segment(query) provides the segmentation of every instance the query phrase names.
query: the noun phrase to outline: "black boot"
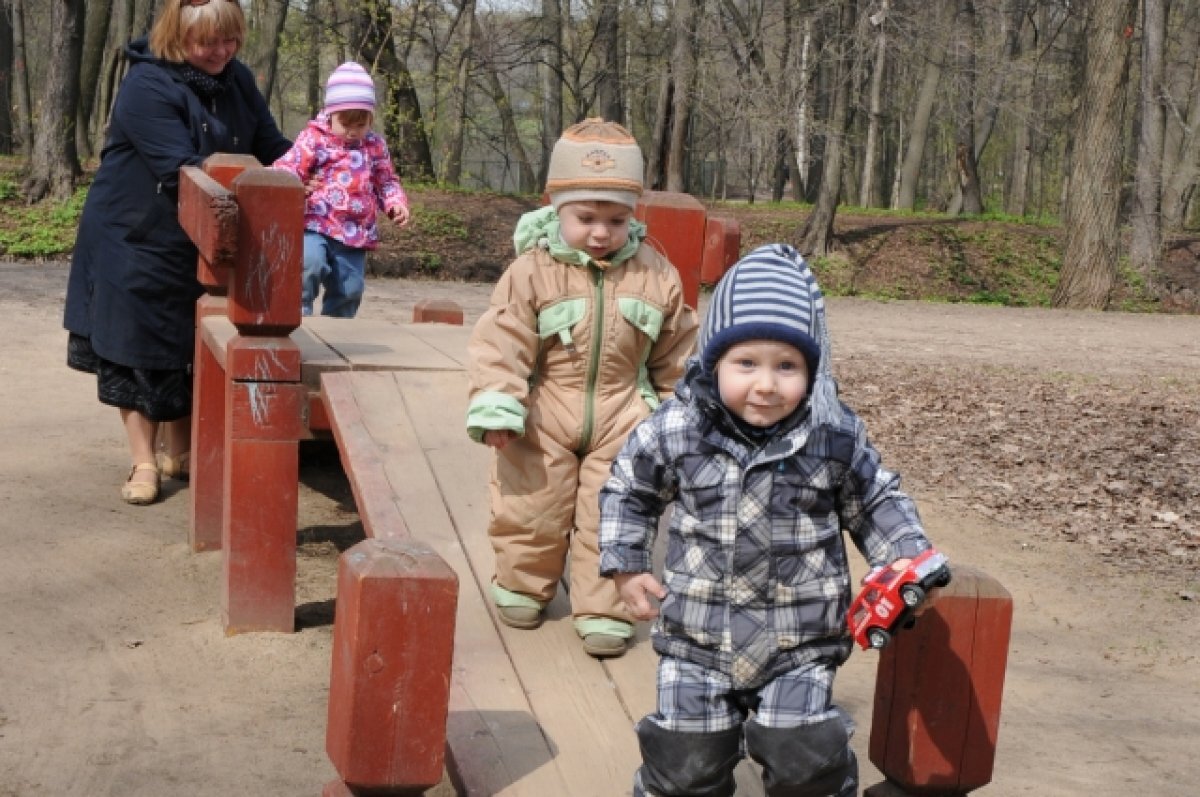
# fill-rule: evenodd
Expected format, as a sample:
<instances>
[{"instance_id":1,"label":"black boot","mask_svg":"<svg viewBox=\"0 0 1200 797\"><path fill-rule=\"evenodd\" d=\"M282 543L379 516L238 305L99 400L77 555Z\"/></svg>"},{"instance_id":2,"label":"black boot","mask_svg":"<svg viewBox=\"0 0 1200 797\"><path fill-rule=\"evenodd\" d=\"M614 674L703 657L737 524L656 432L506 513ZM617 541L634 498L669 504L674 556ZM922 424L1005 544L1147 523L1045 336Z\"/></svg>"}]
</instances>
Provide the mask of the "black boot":
<instances>
[{"instance_id":1,"label":"black boot","mask_svg":"<svg viewBox=\"0 0 1200 797\"><path fill-rule=\"evenodd\" d=\"M741 756L741 728L712 732L688 732L668 731L646 718L636 725L643 761L635 780L634 797L650 794L659 797L731 797L735 790L733 772Z\"/></svg>"},{"instance_id":2,"label":"black boot","mask_svg":"<svg viewBox=\"0 0 1200 797\"><path fill-rule=\"evenodd\" d=\"M750 720L745 726L747 751L751 758L763 766L763 781L767 797L855 797L858 788L857 761L851 749L845 724L839 715L818 723L787 728L769 728Z\"/></svg>"}]
</instances>

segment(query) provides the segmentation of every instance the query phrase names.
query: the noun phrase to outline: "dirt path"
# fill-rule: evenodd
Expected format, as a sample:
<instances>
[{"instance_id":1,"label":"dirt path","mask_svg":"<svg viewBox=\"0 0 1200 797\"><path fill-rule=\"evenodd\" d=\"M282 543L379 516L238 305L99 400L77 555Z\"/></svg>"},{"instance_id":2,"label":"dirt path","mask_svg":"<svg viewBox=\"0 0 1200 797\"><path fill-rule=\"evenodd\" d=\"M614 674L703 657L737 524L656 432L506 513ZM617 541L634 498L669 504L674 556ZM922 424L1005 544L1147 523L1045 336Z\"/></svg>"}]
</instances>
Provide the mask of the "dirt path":
<instances>
[{"instance_id":1,"label":"dirt path","mask_svg":"<svg viewBox=\"0 0 1200 797\"><path fill-rule=\"evenodd\" d=\"M116 416L94 402L94 383L62 366L64 337L59 322L65 267L0 264L0 425L0 588L5 612L0 627L0 795L311 795L335 775L323 750L335 556L360 533L344 485L326 451L306 451L301 492L300 633L225 638L219 625L219 557L187 551L188 493L170 482L166 499L148 508L126 507L116 497L126 457ZM1167 440L1162 451L1180 465L1155 477L1154 501L1178 503L1147 508L1143 559L1128 573L1114 566L1129 540L1089 539L1053 527L1033 492L1061 501L1061 489L1044 480L1017 509L970 494L982 475L965 463L964 440L945 428L943 442L921 424L919 405L941 400L959 421L1003 422L1005 390L1029 396L1048 383L1064 385L1104 419L1085 439L1055 438L1056 446L1096 453L1095 440L1120 422L1106 410L1127 395L1153 394L1168 419L1199 419L1200 318L1082 314L834 300L830 309L838 367L850 375L844 385L879 423L878 441L890 463L903 472L936 542L956 561L973 564L999 579L1013 594L1016 611L994 782L977 793L997 797L1192 796L1200 779L1200 622L1195 569L1198 467ZM487 287L373 280L362 316L407 321L417 298L455 298L473 318L486 303ZM855 654L839 682L839 694L866 727L874 656ZM1103 518L1108 505L1066 503L1058 514ZM988 468L1001 467L984 450L1017 443L997 438L976 451ZM1138 448L1142 441L1123 434L1104 456ZM1035 478L1016 466L993 480ZM1105 477L1137 485L1137 472ZM1175 423L1173 436L1187 442L1190 431ZM1152 449L1144 469L1159 475ZM1031 412L1049 412L1041 403L1025 401ZM1043 455L1042 471L1060 467ZM884 364L897 378L877 378Z\"/></svg>"}]
</instances>

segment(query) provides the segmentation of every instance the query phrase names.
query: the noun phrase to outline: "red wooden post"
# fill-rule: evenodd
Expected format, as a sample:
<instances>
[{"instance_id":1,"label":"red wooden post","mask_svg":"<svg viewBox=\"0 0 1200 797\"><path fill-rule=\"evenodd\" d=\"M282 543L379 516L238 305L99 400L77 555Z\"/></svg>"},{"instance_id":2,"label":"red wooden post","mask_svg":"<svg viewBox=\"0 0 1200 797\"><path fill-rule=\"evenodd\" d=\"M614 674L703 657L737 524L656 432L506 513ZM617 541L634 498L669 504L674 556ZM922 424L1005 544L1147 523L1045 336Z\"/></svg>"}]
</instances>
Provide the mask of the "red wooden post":
<instances>
[{"instance_id":1,"label":"red wooden post","mask_svg":"<svg viewBox=\"0 0 1200 797\"><path fill-rule=\"evenodd\" d=\"M261 165L253 156L217 153L204 160L202 176L224 190L233 214L218 212L210 215L212 225L217 228L221 249L219 253L209 252L202 242L205 237L188 228L189 232L201 251L198 267L198 278L209 294L224 296L236 244L237 209L232 197L231 188L233 180L246 169ZM181 180L180 213L182 219L185 200L184 193L186 189ZM200 182L194 179L188 182Z\"/></svg>"},{"instance_id":2,"label":"red wooden post","mask_svg":"<svg viewBox=\"0 0 1200 797\"><path fill-rule=\"evenodd\" d=\"M224 550L222 589L222 613L226 634L254 631L293 631L294 625L296 557L296 523L298 500L298 441L305 428L307 390L300 382L228 381L225 410L225 472L222 546ZM233 364L235 346L241 355L252 354L255 362L264 362L274 355L270 350L280 339L241 338L230 341L227 368ZM288 339L282 339L293 349L298 372L299 353Z\"/></svg>"},{"instance_id":3,"label":"red wooden post","mask_svg":"<svg viewBox=\"0 0 1200 797\"><path fill-rule=\"evenodd\" d=\"M203 166L205 173L226 189L232 189L233 181L245 170L262 166L253 155L222 153L216 153L206 159Z\"/></svg>"},{"instance_id":4,"label":"red wooden post","mask_svg":"<svg viewBox=\"0 0 1200 797\"><path fill-rule=\"evenodd\" d=\"M724 273L737 261L740 255L740 225L736 219L710 216L706 221L705 236L700 273L700 281L702 285L712 286L719 282Z\"/></svg>"},{"instance_id":5,"label":"red wooden post","mask_svg":"<svg viewBox=\"0 0 1200 797\"><path fill-rule=\"evenodd\" d=\"M648 226L647 242L670 260L680 274L685 301L693 308L698 306L701 266L705 241L706 210L695 197L684 193L650 191L643 194L635 210L635 216Z\"/></svg>"},{"instance_id":6,"label":"red wooden post","mask_svg":"<svg viewBox=\"0 0 1200 797\"><path fill-rule=\"evenodd\" d=\"M412 323L442 323L456 325L462 325L465 321L462 307L454 301L442 299L424 299L417 302L414 307Z\"/></svg>"},{"instance_id":7,"label":"red wooden post","mask_svg":"<svg viewBox=\"0 0 1200 797\"><path fill-rule=\"evenodd\" d=\"M227 312L239 334L225 345L222 540L224 551L222 608L225 632L294 630L295 535L298 498L298 441L306 432L307 392L301 381L301 352L288 336L300 323L300 280L304 191L298 180L284 172L250 168L231 182L239 209L236 262L228 284Z\"/></svg>"},{"instance_id":8,"label":"red wooden post","mask_svg":"<svg viewBox=\"0 0 1200 797\"><path fill-rule=\"evenodd\" d=\"M235 258L239 212L235 197L227 187L209 173L210 168L228 179L232 165L223 163L222 156L213 156L206 161L204 169L185 167L181 170L178 216L181 224L196 245L198 252L197 277L207 293L197 301L194 358L194 387L190 451L191 455L189 543L193 551L216 550L221 546L225 382L224 365L202 334L202 321L206 316L225 313L225 287ZM245 167L245 156L238 156L238 171Z\"/></svg>"},{"instance_id":9,"label":"red wooden post","mask_svg":"<svg viewBox=\"0 0 1200 797\"><path fill-rule=\"evenodd\" d=\"M972 567L954 566L952 584L931 594L929 604L913 628L900 632L880 654L868 757L888 780L864 791L864 797L902 797L907 794L931 794L958 797L991 782L1012 617L1012 597L995 579Z\"/></svg>"},{"instance_id":10,"label":"red wooden post","mask_svg":"<svg viewBox=\"0 0 1200 797\"><path fill-rule=\"evenodd\" d=\"M326 786L325 794L414 792L435 786L442 778L457 596L457 575L434 551L410 538L397 537L365 540L347 551L340 557L326 744L327 752L347 791Z\"/></svg>"},{"instance_id":11,"label":"red wooden post","mask_svg":"<svg viewBox=\"0 0 1200 797\"><path fill-rule=\"evenodd\" d=\"M203 334L202 319L216 310L210 297L201 297L197 307L197 330L195 343L193 407L191 435L191 471L190 475L191 519L189 530L189 544L193 552L216 550L221 547L224 468L225 379L224 366ZM219 309L223 312L224 304L222 299Z\"/></svg>"}]
</instances>

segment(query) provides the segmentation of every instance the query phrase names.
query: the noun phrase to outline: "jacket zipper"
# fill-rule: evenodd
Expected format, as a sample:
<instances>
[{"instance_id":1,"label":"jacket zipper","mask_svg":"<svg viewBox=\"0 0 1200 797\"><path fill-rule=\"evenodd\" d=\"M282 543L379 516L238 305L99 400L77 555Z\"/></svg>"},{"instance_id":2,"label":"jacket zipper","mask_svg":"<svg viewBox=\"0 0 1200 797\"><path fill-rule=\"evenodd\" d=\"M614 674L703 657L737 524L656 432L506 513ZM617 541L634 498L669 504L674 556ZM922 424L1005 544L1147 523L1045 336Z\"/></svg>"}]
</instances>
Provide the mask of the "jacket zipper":
<instances>
[{"instance_id":1,"label":"jacket zipper","mask_svg":"<svg viewBox=\"0 0 1200 797\"><path fill-rule=\"evenodd\" d=\"M590 349L586 382L583 425L577 452L582 455L590 445L594 427L595 393L600 356L603 345L605 300L604 299L604 271L593 266L589 266L593 281L594 291L592 344Z\"/></svg>"},{"instance_id":2,"label":"jacket zipper","mask_svg":"<svg viewBox=\"0 0 1200 797\"><path fill-rule=\"evenodd\" d=\"M216 99L214 96L210 101L210 110L214 117L217 115L217 106ZM237 150L239 140L236 135L232 137L232 148L235 153ZM207 122L202 122L202 130L207 135L209 131L209 127Z\"/></svg>"}]
</instances>

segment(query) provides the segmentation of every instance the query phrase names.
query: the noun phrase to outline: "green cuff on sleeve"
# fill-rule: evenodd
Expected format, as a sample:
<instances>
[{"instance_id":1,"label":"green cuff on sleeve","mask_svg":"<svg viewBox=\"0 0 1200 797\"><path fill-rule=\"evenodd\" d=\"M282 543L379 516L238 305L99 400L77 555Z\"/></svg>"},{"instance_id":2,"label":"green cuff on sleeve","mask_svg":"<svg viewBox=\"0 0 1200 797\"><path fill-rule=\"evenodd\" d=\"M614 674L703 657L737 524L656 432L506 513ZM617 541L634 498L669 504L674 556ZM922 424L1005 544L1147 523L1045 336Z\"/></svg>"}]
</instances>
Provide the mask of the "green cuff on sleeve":
<instances>
[{"instance_id":1,"label":"green cuff on sleeve","mask_svg":"<svg viewBox=\"0 0 1200 797\"><path fill-rule=\"evenodd\" d=\"M526 411L524 406L517 400L508 394L496 391L487 391L477 395L471 402L467 412L467 431L472 440L481 442L485 432L492 430L509 430L524 436Z\"/></svg>"}]
</instances>

